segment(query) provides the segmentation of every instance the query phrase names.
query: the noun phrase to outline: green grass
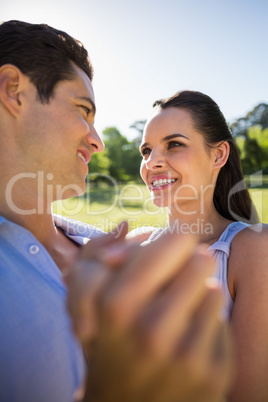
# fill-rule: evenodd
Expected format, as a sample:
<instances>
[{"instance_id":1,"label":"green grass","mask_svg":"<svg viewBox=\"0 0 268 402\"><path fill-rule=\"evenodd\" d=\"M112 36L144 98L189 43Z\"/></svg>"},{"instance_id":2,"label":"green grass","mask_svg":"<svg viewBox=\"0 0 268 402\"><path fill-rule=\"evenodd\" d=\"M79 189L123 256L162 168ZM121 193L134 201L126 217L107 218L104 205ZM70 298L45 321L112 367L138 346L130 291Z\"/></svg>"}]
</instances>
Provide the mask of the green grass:
<instances>
[{"instance_id":1,"label":"green grass","mask_svg":"<svg viewBox=\"0 0 268 402\"><path fill-rule=\"evenodd\" d=\"M268 188L261 188L257 189L251 189L249 190L254 204L255 204L260 220L260 222L267 223L268 223Z\"/></svg>"},{"instance_id":2,"label":"green grass","mask_svg":"<svg viewBox=\"0 0 268 402\"><path fill-rule=\"evenodd\" d=\"M58 214L89 223L105 231L110 231L119 223L123 220L127 220L131 229L141 226L151 226L158 227L166 225L166 212L164 208L157 208L151 202L149 193L145 185L133 184L109 186L101 184L97 187L92 185L84 197L70 199L54 203L54 212ZM260 217L260 222L268 223L268 188L252 188L250 191Z\"/></svg>"},{"instance_id":3,"label":"green grass","mask_svg":"<svg viewBox=\"0 0 268 402\"><path fill-rule=\"evenodd\" d=\"M166 222L166 213L164 208L156 208L151 201L149 192L144 185L130 184L110 187L100 184L98 188L94 187L86 193L85 197L74 198L54 203L54 212L60 214L89 223L105 231L110 231L123 220L128 220L130 229L142 226L152 226L156 227L165 226Z\"/></svg>"}]
</instances>

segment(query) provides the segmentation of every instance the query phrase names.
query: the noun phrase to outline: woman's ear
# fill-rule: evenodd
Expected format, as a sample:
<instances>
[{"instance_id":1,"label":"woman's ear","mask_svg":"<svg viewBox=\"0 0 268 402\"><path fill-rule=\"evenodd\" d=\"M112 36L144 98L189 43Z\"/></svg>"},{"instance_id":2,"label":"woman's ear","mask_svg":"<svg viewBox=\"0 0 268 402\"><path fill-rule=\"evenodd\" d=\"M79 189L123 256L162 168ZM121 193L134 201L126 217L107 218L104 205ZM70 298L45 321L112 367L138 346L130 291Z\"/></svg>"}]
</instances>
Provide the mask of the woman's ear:
<instances>
[{"instance_id":1,"label":"woman's ear","mask_svg":"<svg viewBox=\"0 0 268 402\"><path fill-rule=\"evenodd\" d=\"M7 64L0 67L0 104L12 115L16 118L19 115L21 107L20 92L22 78L22 74L20 70L15 66L10 64Z\"/></svg>"},{"instance_id":2,"label":"woman's ear","mask_svg":"<svg viewBox=\"0 0 268 402\"><path fill-rule=\"evenodd\" d=\"M213 150L214 152L214 162L213 167L215 168L219 168L223 167L226 163L228 159L230 151L230 146L228 142L229 141L223 141L218 144L215 145Z\"/></svg>"}]
</instances>

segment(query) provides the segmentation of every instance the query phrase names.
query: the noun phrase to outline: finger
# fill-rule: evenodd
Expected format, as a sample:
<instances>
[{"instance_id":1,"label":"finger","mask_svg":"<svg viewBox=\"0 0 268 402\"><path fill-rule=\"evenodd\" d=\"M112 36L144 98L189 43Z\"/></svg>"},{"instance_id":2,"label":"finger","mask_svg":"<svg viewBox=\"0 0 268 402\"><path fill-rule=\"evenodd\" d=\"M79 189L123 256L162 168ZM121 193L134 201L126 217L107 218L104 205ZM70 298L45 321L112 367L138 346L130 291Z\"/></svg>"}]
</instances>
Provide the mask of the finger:
<instances>
[{"instance_id":1,"label":"finger","mask_svg":"<svg viewBox=\"0 0 268 402\"><path fill-rule=\"evenodd\" d=\"M220 321L219 327L214 342L214 354L210 372L210 377L213 382L215 389L221 392L222 394L227 395L231 388L234 379L235 369L235 363L234 356L233 343L230 328L227 322Z\"/></svg>"},{"instance_id":2,"label":"finger","mask_svg":"<svg viewBox=\"0 0 268 402\"><path fill-rule=\"evenodd\" d=\"M98 252L95 257L101 262L108 267L113 268L117 268L117 269L121 268L122 264L126 262L129 259L133 257L140 247L136 244L123 241L124 242L118 242L110 244L105 247L100 248Z\"/></svg>"},{"instance_id":3,"label":"finger","mask_svg":"<svg viewBox=\"0 0 268 402\"><path fill-rule=\"evenodd\" d=\"M92 260L90 261L81 261L77 262L76 269L73 270L69 277L68 284L68 289L67 308L71 317L74 331L81 341L90 341L96 336L98 329L98 320L96 310L97 299L102 290L110 278L111 272L102 264L97 260Z\"/></svg>"},{"instance_id":4,"label":"finger","mask_svg":"<svg viewBox=\"0 0 268 402\"><path fill-rule=\"evenodd\" d=\"M109 280L111 275L107 267L112 268L116 267L124 261L133 251L134 246L122 241L125 236L128 225L123 221L115 230L100 238L92 240L89 245L85 246L86 251L80 255L74 265L68 269L68 273L65 273L64 278L69 290L67 305L68 310L72 318L73 326L75 333L82 341L91 339L95 336L98 330L96 311L97 298Z\"/></svg>"},{"instance_id":5,"label":"finger","mask_svg":"<svg viewBox=\"0 0 268 402\"><path fill-rule=\"evenodd\" d=\"M201 301L200 299L199 305L194 314L187 331L184 335L184 340L181 344L180 349L181 353L192 353L199 361L208 362L212 360L215 348L213 347L220 322L220 312L223 302L223 295L219 287L218 282L209 280L211 282L205 284L207 291Z\"/></svg>"},{"instance_id":6,"label":"finger","mask_svg":"<svg viewBox=\"0 0 268 402\"><path fill-rule=\"evenodd\" d=\"M133 245L127 244L124 240L126 234L128 230L128 226L127 222L123 221L112 231L98 238L93 239L88 242L86 246L82 246L78 257L76 263L66 269L63 274L63 279L66 285L68 286L74 270L76 266L78 261L85 260L89 260L88 261L96 259L110 267L114 267L123 261L130 253L132 249Z\"/></svg>"},{"instance_id":7,"label":"finger","mask_svg":"<svg viewBox=\"0 0 268 402\"><path fill-rule=\"evenodd\" d=\"M203 400L212 402L217 401L225 401L226 396L230 390L234 375L234 364L232 344L228 324L220 319L217 319L218 323L215 329L214 337L211 342L210 351L206 356L203 352L203 357L200 353L194 354L198 346L193 348L190 359L193 364L188 365L188 370L195 368L195 382L200 385L203 384L203 389L207 388L207 397ZM203 365L200 364L201 359L203 359Z\"/></svg>"},{"instance_id":8,"label":"finger","mask_svg":"<svg viewBox=\"0 0 268 402\"><path fill-rule=\"evenodd\" d=\"M209 280L207 284L208 291L194 316L189 330L185 335L183 341L178 349L178 360L182 359L187 361L188 370L195 374L195 382L201 384L207 384L211 394L216 398L222 393L227 390L232 374L232 362L229 336L223 330L223 323L220 317L220 314L223 303L223 294L215 280Z\"/></svg>"},{"instance_id":9,"label":"finger","mask_svg":"<svg viewBox=\"0 0 268 402\"><path fill-rule=\"evenodd\" d=\"M124 268L118 275L116 280L106 293L102 300L102 304L104 313L109 316L111 321L115 320L117 324L126 328L134 321L142 308L162 286L166 284L184 265L193 251L196 242L194 237L175 234L169 234L144 247L138 249L135 257Z\"/></svg>"},{"instance_id":10,"label":"finger","mask_svg":"<svg viewBox=\"0 0 268 402\"><path fill-rule=\"evenodd\" d=\"M128 232L128 223L125 221L123 221L112 231L100 237L90 240L82 249L82 251L80 257L83 259L87 259L95 257L99 252L100 249L107 246L124 240L126 235Z\"/></svg>"},{"instance_id":11,"label":"finger","mask_svg":"<svg viewBox=\"0 0 268 402\"><path fill-rule=\"evenodd\" d=\"M175 349L189 329L192 320L203 301L208 291L205 281L212 272L214 268L214 264L213 259L202 252L196 252L194 256L186 263L184 268L163 292L157 296L146 311L139 322L141 330L145 333L144 338L147 344L147 348L150 349L162 359L169 359L174 353Z\"/></svg>"}]
</instances>

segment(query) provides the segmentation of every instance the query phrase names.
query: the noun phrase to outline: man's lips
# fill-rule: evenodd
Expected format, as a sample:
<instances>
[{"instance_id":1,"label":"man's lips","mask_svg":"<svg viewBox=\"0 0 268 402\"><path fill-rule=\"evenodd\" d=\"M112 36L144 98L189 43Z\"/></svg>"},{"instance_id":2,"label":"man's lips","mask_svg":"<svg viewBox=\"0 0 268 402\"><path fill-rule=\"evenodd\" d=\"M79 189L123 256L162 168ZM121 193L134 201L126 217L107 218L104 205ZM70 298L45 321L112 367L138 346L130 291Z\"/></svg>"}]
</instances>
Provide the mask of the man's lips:
<instances>
[{"instance_id":1,"label":"man's lips","mask_svg":"<svg viewBox=\"0 0 268 402\"><path fill-rule=\"evenodd\" d=\"M87 164L90 162L91 156L89 151L85 149L79 149L77 153L80 158Z\"/></svg>"}]
</instances>

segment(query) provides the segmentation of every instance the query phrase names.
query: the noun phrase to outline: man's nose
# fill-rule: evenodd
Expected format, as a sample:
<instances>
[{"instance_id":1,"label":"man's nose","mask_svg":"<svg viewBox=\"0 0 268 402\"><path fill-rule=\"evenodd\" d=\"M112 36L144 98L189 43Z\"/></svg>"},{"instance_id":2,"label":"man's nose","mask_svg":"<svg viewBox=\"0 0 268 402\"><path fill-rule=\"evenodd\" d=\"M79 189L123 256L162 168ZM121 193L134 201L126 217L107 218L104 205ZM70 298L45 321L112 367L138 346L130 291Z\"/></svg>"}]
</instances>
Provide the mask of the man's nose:
<instances>
[{"instance_id":1,"label":"man's nose","mask_svg":"<svg viewBox=\"0 0 268 402\"><path fill-rule=\"evenodd\" d=\"M88 141L91 146L92 150L93 148L93 153L103 152L105 146L103 142L93 125L90 125L90 132L88 136Z\"/></svg>"}]
</instances>

